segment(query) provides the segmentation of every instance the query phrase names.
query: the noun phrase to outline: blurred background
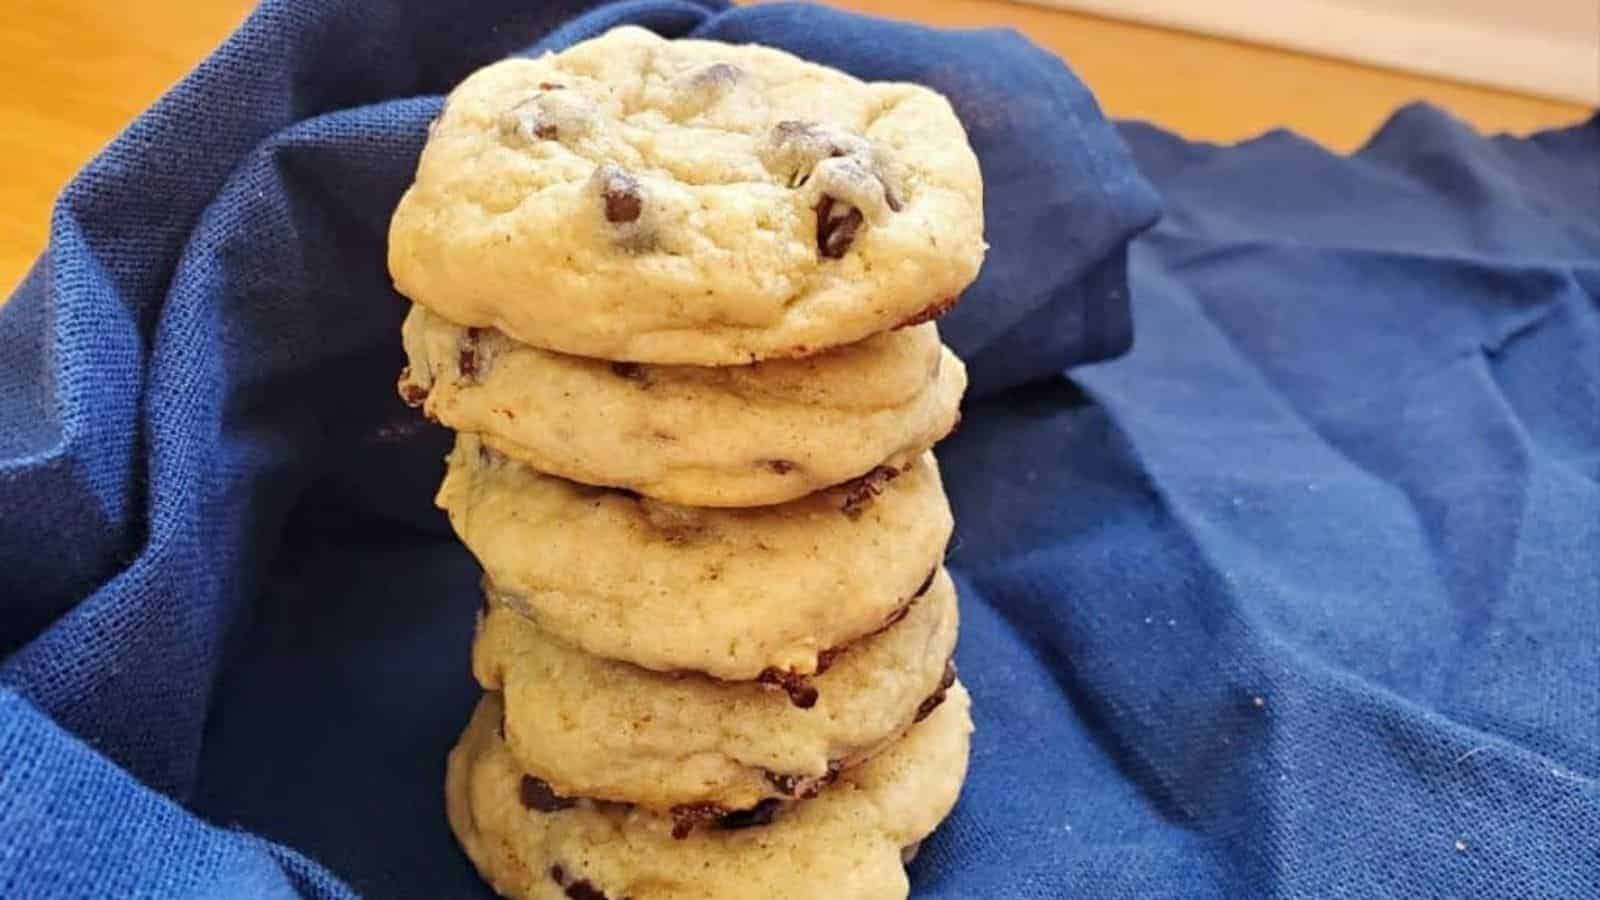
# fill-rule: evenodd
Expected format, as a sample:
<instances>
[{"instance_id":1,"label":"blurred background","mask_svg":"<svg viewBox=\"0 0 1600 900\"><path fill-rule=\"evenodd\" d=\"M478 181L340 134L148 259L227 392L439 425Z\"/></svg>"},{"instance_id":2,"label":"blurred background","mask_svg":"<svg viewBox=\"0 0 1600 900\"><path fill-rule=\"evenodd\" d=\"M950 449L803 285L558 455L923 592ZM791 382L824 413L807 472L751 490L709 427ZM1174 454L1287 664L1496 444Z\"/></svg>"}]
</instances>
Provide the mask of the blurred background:
<instances>
[{"instance_id":1,"label":"blurred background","mask_svg":"<svg viewBox=\"0 0 1600 900\"><path fill-rule=\"evenodd\" d=\"M1147 119L1192 139L1235 142L1277 127L1291 128L1339 152L1354 150L1398 105L1427 99L1488 132L1521 132L1581 121L1600 103L1600 0L1119 0L1041 0L1032 6L991 0L832 0L833 6L945 26L1012 26L1064 57L1114 117ZM218 43L254 6L249 0L25 0L0 17L0 75L11 88L0 97L0 149L10 169L0 188L0 295L7 295L46 241L50 205L61 187L84 162Z\"/></svg>"}]
</instances>

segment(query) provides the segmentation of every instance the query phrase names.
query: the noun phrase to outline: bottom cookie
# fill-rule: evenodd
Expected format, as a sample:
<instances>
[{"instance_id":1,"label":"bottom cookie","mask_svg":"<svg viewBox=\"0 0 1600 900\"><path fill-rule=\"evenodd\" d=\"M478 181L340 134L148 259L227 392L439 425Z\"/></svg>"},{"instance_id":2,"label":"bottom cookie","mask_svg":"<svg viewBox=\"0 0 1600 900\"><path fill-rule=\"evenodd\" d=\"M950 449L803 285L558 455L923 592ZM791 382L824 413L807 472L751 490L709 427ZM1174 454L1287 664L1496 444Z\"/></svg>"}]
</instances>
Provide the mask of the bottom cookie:
<instances>
[{"instance_id":1,"label":"bottom cookie","mask_svg":"<svg viewBox=\"0 0 1600 900\"><path fill-rule=\"evenodd\" d=\"M943 704L896 743L863 765L844 773L826 790L765 822L755 815L745 826L704 829L674 840L672 819L619 804L578 803L555 808L526 795L524 777L497 730L503 711L498 695L485 695L448 761L446 801L451 828L481 874L503 896L517 900L832 900L878 900L907 897L909 887L901 859L942 821L956 801L967 767L970 699L958 681Z\"/></svg>"}]
</instances>

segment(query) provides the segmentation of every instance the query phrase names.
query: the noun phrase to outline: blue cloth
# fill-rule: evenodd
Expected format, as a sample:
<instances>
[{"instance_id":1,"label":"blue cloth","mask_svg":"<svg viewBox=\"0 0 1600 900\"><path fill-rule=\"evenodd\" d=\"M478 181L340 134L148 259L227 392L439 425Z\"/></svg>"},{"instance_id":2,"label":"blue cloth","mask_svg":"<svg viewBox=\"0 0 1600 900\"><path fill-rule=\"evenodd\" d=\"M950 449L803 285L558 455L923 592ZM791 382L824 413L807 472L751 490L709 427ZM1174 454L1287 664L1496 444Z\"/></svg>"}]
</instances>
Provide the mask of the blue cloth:
<instances>
[{"instance_id":1,"label":"blue cloth","mask_svg":"<svg viewBox=\"0 0 1600 900\"><path fill-rule=\"evenodd\" d=\"M444 826L441 761L477 695L466 668L477 570L429 504L447 439L393 397L402 306L384 273L383 234L442 93L473 68L529 47L560 47L626 20L674 34L774 44L865 77L920 80L952 96L984 164L991 256L982 278L943 327L974 373L965 425L940 453L960 526L952 558L965 601L960 667L978 705L971 777L960 807L911 868L918 897L1600 897L1600 131L1600 121L1523 140L1483 138L1427 106L1402 110L1361 153L1343 159L1281 132L1232 149L1195 145L1137 124L1113 131L1076 78L1050 56L1008 32L943 33L812 8L646 0L583 12L584 3L269 0L230 41L87 167L60 198L47 252L0 316L0 897L486 897ZM1168 209L1161 225L1126 247L1157 215L1153 182Z\"/></svg>"}]
</instances>

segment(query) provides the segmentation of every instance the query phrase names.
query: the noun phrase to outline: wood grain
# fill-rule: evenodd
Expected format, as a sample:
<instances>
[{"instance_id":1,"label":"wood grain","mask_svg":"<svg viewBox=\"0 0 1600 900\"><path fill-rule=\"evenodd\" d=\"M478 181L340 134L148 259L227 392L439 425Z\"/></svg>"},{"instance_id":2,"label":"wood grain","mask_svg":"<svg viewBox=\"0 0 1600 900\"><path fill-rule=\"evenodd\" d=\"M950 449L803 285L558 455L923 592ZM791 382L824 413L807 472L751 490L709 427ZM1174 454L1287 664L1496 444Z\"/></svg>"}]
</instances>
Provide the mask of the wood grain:
<instances>
[{"instance_id":1,"label":"wood grain","mask_svg":"<svg viewBox=\"0 0 1600 900\"><path fill-rule=\"evenodd\" d=\"M1339 150L1355 148L1394 106L1422 98L1450 109L1482 129L1522 131L1578 121L1587 114L1581 107L1188 34L992 0L838 0L837 5L875 14L945 26L1007 25L1065 57L1112 115L1148 119L1196 139L1235 141L1278 126L1289 127ZM0 96L0 152L8 162L8 178L0 179L0 285L15 284L44 244L53 197L82 164L219 42L251 7L245 0L134 0L125 4L94 0L31 0L11 6L0 20L0 77L9 89Z\"/></svg>"}]
</instances>

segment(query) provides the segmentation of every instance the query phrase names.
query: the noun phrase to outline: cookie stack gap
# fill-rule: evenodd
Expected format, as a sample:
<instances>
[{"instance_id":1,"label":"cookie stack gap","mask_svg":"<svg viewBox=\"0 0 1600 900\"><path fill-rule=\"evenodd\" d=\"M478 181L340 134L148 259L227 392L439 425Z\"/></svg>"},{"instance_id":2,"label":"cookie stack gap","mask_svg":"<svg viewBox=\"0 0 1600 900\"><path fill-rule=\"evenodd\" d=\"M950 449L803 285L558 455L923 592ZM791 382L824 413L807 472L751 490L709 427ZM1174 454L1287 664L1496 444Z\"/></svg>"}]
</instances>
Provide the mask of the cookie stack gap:
<instances>
[{"instance_id":1,"label":"cookie stack gap","mask_svg":"<svg viewBox=\"0 0 1600 900\"><path fill-rule=\"evenodd\" d=\"M941 563L954 525L931 446L955 427L967 375L932 323L974 278L984 253L979 167L946 100L912 84L869 84L768 48L665 39L624 27L555 55L502 62L473 74L449 96L390 228L390 270L414 305L403 326L402 398L458 433L437 501L485 572L472 671L486 693L448 763L447 798L452 828L480 872L501 895L518 898L906 897L905 861L954 806L966 768L970 700L955 676L956 589Z\"/></svg>"}]
</instances>

